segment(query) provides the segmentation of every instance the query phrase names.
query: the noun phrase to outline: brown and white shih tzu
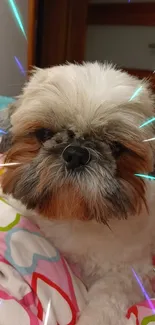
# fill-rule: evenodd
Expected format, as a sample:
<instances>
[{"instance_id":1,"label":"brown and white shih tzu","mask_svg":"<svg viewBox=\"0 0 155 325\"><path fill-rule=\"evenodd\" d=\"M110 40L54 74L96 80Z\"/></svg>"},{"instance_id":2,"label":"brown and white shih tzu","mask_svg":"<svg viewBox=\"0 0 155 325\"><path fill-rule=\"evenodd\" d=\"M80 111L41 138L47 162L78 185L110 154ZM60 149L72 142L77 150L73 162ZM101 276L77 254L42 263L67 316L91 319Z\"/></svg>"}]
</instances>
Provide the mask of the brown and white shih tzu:
<instances>
[{"instance_id":1,"label":"brown and white shih tzu","mask_svg":"<svg viewBox=\"0 0 155 325\"><path fill-rule=\"evenodd\" d=\"M7 163L16 162L21 164L9 167L3 176L2 183L3 195L8 195L20 210L20 203L28 209L28 215L32 215L35 222L39 224L47 237L51 239L68 260L78 263L81 269L83 280L89 291L89 297L87 305L78 322L79 325L104 325L123 324L127 322L125 315L127 310L133 303L140 302L143 297L140 289L132 274L132 268L141 276L148 292L152 295L150 280L153 274L152 257L155 240L155 186L153 182L146 183L142 178L134 176L138 173L147 174L153 171L155 142L144 142L144 140L154 136L153 124L140 128L142 123L154 115L153 97L147 82L138 80L124 72L117 70L112 66L95 63L87 63L82 65L71 64L45 69L37 69L13 107L4 112L1 127L6 127L9 131L8 135L3 137L1 144L1 150L5 151ZM141 92L131 100L131 96L141 85ZM29 213L29 208L36 213Z\"/></svg>"}]
</instances>

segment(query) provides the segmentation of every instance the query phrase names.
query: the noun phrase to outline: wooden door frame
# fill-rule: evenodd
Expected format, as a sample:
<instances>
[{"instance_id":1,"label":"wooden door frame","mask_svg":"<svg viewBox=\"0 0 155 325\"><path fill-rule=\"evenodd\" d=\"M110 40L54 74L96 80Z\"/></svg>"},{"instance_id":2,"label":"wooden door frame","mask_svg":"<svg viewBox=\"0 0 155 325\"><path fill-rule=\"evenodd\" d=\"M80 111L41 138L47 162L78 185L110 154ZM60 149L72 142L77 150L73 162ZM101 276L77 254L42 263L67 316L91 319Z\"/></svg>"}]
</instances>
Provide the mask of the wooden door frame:
<instances>
[{"instance_id":1,"label":"wooden door frame","mask_svg":"<svg viewBox=\"0 0 155 325\"><path fill-rule=\"evenodd\" d=\"M87 0L69 0L68 3L68 18L67 27L66 48L66 58L64 58L70 62L74 62L74 61L79 63L83 62L85 53L86 35L87 25L87 21L88 5L89 1Z\"/></svg>"},{"instance_id":2,"label":"wooden door frame","mask_svg":"<svg viewBox=\"0 0 155 325\"><path fill-rule=\"evenodd\" d=\"M66 28L67 29L66 23L67 21L67 0L39 0L40 8L40 14L38 26L39 37L37 55L37 64L41 67L48 67L52 65L61 64L64 62L65 56Z\"/></svg>"},{"instance_id":3,"label":"wooden door frame","mask_svg":"<svg viewBox=\"0 0 155 325\"><path fill-rule=\"evenodd\" d=\"M27 65L28 71L31 70L32 67L35 63L35 53L36 35L36 28L37 10L38 0L28 0L28 48L27 61Z\"/></svg>"},{"instance_id":4,"label":"wooden door frame","mask_svg":"<svg viewBox=\"0 0 155 325\"><path fill-rule=\"evenodd\" d=\"M67 61L71 62L75 61L80 62L84 59L87 18L88 0L37 0L41 1L42 9L42 13L40 19L39 25L41 25L40 40L38 46L37 62L40 67L47 67L53 65L63 64Z\"/></svg>"}]
</instances>

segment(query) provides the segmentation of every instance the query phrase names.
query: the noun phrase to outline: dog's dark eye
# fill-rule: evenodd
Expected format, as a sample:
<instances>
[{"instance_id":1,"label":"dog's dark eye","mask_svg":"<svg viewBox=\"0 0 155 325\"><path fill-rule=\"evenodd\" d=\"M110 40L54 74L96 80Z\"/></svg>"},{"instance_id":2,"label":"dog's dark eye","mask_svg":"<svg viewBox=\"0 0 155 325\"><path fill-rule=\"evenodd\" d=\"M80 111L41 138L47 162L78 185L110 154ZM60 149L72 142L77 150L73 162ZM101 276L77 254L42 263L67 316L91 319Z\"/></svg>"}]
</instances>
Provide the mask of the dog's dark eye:
<instances>
[{"instance_id":1,"label":"dog's dark eye","mask_svg":"<svg viewBox=\"0 0 155 325\"><path fill-rule=\"evenodd\" d=\"M35 134L37 138L40 142L44 142L49 139L53 136L53 132L49 129L45 128L41 128L41 129L36 130Z\"/></svg>"},{"instance_id":2,"label":"dog's dark eye","mask_svg":"<svg viewBox=\"0 0 155 325\"><path fill-rule=\"evenodd\" d=\"M68 132L68 137L70 138L74 138L75 135L73 131L71 130L66 131Z\"/></svg>"},{"instance_id":3,"label":"dog's dark eye","mask_svg":"<svg viewBox=\"0 0 155 325\"><path fill-rule=\"evenodd\" d=\"M111 147L112 151L114 157L117 158L122 154L127 151L127 148L120 143L118 142L114 142Z\"/></svg>"}]
</instances>

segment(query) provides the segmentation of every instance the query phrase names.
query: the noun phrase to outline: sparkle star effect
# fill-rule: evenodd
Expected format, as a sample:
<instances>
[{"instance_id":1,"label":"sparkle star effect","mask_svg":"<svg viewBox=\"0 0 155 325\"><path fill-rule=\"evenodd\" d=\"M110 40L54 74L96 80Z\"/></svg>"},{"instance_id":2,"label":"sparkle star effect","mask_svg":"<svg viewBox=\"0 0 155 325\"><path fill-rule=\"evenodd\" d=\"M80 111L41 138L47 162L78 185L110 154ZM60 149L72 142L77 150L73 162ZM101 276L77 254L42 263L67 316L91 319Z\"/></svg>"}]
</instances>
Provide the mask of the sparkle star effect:
<instances>
[{"instance_id":1,"label":"sparkle star effect","mask_svg":"<svg viewBox=\"0 0 155 325\"><path fill-rule=\"evenodd\" d=\"M150 307L154 314L155 314L155 308L150 298L143 285L139 277L133 268L132 267L132 271L135 278L138 284L139 285L142 292Z\"/></svg>"},{"instance_id":2,"label":"sparkle star effect","mask_svg":"<svg viewBox=\"0 0 155 325\"><path fill-rule=\"evenodd\" d=\"M25 72L24 68L19 60L15 55L14 57L15 61L19 69L24 76L26 76L26 72Z\"/></svg>"},{"instance_id":3,"label":"sparkle star effect","mask_svg":"<svg viewBox=\"0 0 155 325\"><path fill-rule=\"evenodd\" d=\"M134 98L138 96L141 91L143 87L141 85L139 88L135 90L135 91L129 100L130 101L132 101Z\"/></svg>"},{"instance_id":4,"label":"sparkle star effect","mask_svg":"<svg viewBox=\"0 0 155 325\"><path fill-rule=\"evenodd\" d=\"M135 174L135 176L144 178L152 180L155 180L155 176L148 175L144 174Z\"/></svg>"},{"instance_id":5,"label":"sparkle star effect","mask_svg":"<svg viewBox=\"0 0 155 325\"><path fill-rule=\"evenodd\" d=\"M27 38L24 28L20 15L19 11L15 2L15 0L8 0L8 2L12 11L13 14L19 26L19 27L25 38L27 41Z\"/></svg>"}]
</instances>

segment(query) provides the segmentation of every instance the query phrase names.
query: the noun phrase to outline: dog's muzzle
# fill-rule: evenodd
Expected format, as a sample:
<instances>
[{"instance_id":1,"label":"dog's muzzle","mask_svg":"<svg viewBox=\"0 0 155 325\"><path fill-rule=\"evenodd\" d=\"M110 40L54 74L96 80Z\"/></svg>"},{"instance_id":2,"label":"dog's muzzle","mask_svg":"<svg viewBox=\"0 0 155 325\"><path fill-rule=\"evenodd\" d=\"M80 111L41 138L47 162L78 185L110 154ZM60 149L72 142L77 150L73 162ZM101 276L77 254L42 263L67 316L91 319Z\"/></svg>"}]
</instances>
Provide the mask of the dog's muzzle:
<instances>
[{"instance_id":1,"label":"dog's muzzle","mask_svg":"<svg viewBox=\"0 0 155 325\"><path fill-rule=\"evenodd\" d=\"M77 168L82 167L88 164L91 158L89 150L87 148L79 146L69 145L64 150L62 154L62 156L66 164L67 168L67 169L71 169L73 170Z\"/></svg>"}]
</instances>

